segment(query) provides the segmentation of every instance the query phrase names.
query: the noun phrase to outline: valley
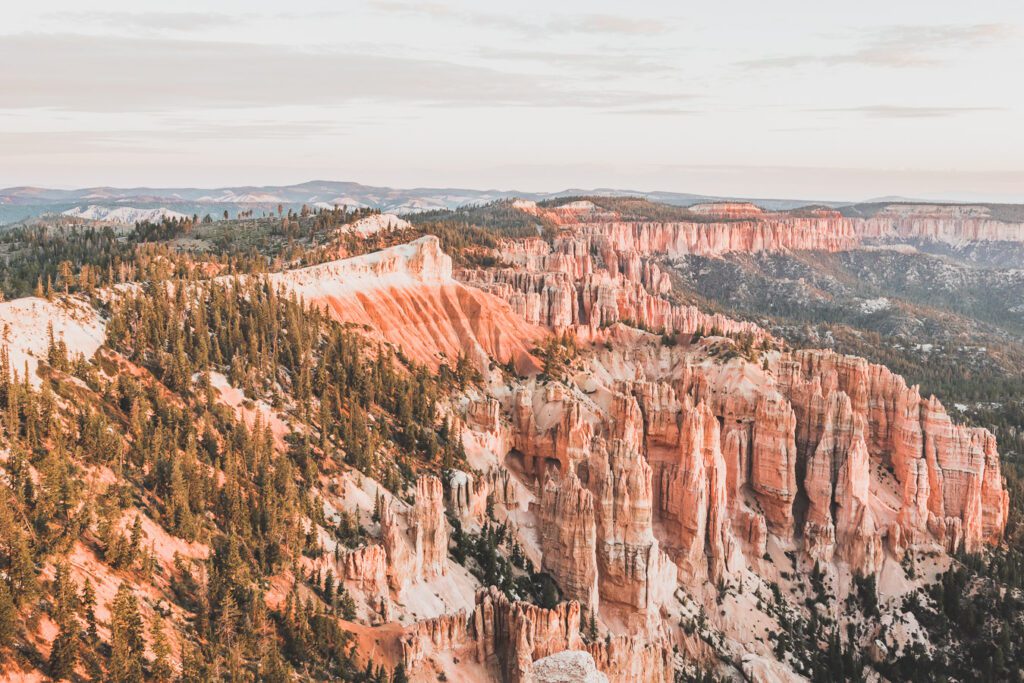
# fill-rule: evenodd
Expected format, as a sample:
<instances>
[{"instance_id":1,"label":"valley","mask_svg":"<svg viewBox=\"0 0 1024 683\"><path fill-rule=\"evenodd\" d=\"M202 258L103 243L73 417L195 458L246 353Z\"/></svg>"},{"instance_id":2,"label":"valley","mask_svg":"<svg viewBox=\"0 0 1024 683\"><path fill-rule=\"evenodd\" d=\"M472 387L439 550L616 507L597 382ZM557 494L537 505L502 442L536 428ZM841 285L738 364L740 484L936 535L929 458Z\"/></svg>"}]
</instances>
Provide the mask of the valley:
<instances>
[{"instance_id":1,"label":"valley","mask_svg":"<svg viewBox=\"0 0 1024 683\"><path fill-rule=\"evenodd\" d=\"M1024 222L1009 206L922 204L768 207L738 201L668 204L628 195L521 198L391 216L372 208L313 206L218 220L154 213L129 226L83 215L37 218L1 232L0 470L0 645L5 676L13 680L265 680L594 682L1013 679L1022 655L1024 392Z\"/></svg>"}]
</instances>

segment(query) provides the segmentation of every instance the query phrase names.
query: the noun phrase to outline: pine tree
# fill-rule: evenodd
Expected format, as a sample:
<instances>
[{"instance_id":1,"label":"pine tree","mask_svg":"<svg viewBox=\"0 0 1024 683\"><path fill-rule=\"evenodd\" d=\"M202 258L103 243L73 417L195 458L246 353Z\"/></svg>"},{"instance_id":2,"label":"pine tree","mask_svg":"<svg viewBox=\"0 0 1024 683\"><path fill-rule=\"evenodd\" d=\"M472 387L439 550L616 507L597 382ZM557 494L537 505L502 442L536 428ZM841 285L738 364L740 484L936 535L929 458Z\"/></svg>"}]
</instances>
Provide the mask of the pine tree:
<instances>
[{"instance_id":1,"label":"pine tree","mask_svg":"<svg viewBox=\"0 0 1024 683\"><path fill-rule=\"evenodd\" d=\"M79 624L75 612L68 612L60 624L60 630L52 646L48 664L51 677L57 680L70 678L73 674L79 655Z\"/></svg>"},{"instance_id":2,"label":"pine tree","mask_svg":"<svg viewBox=\"0 0 1024 683\"><path fill-rule=\"evenodd\" d=\"M86 622L86 636L90 642L95 642L98 636L97 631L97 622L95 613L96 599L95 591L90 579L87 576L83 589L81 598L79 604L82 615Z\"/></svg>"},{"instance_id":3,"label":"pine tree","mask_svg":"<svg viewBox=\"0 0 1024 683\"><path fill-rule=\"evenodd\" d=\"M6 580L0 579L0 647L5 647L11 643L17 631L17 624L18 614L10 589Z\"/></svg>"},{"instance_id":4,"label":"pine tree","mask_svg":"<svg viewBox=\"0 0 1024 683\"><path fill-rule=\"evenodd\" d=\"M154 612L151 624L152 647L154 658L151 668L151 674L158 681L170 680L173 674L170 661L171 649L164 627L163 619L158 612Z\"/></svg>"},{"instance_id":5,"label":"pine tree","mask_svg":"<svg viewBox=\"0 0 1024 683\"><path fill-rule=\"evenodd\" d=\"M111 639L110 680L114 683L141 683L143 679L144 631L143 621L139 611L136 597L126 582L122 582L115 596L111 611Z\"/></svg>"}]
</instances>

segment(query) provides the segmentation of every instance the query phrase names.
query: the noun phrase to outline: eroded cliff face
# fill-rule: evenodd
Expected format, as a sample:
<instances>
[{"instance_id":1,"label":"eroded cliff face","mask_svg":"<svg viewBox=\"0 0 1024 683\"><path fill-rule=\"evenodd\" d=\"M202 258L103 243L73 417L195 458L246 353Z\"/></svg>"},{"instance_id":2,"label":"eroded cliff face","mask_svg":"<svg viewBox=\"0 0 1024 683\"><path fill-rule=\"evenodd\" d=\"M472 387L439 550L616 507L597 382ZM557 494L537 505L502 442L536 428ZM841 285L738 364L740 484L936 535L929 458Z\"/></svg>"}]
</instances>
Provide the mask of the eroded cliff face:
<instances>
[{"instance_id":1,"label":"eroded cliff face","mask_svg":"<svg viewBox=\"0 0 1024 683\"><path fill-rule=\"evenodd\" d=\"M489 522L505 525L535 568L551 575L563 599L553 610L510 598L497 588L482 587L467 608L401 624L398 643L402 660L416 672L454 671L455 661L475 663L481 676L508 681L533 681L533 662L568 651L587 652L609 681L670 681L680 652L702 652L682 627L703 611L736 656L736 668L786 667L744 621L761 599L737 597L771 593L768 585L819 566L845 595L851 590L849 576L897 571L908 549L937 554L977 550L1001 540L1009 508L994 437L986 431L954 425L937 399L925 397L883 366L826 351L789 351L762 329L671 303L671 283L648 254L703 244L717 250L718 224L737 229L766 220L748 206L736 206L725 223L706 222L695 237L680 229L666 237L645 226L579 227L550 243L532 239L502 244L503 267L458 273L476 295L508 301L507 314L532 329L576 335L580 352L560 380L488 369L483 386L455 409L455 431L463 431L471 466L446 473L446 488L437 477L421 476L412 507L393 501L382 510L381 544L341 556L339 575L351 586L390 602L393 616L400 619L412 588L429 581L432 591L453 574L445 509L468 530ZM727 236L747 246L788 245L810 224L761 227L760 237ZM821 211L800 220L826 222L825 249L856 237L850 220ZM585 217L591 209L580 205L570 219ZM772 621L762 633L781 628Z\"/></svg>"},{"instance_id":2,"label":"eroded cliff face","mask_svg":"<svg viewBox=\"0 0 1024 683\"><path fill-rule=\"evenodd\" d=\"M615 212L602 210L587 201L563 207L544 209L529 206L523 209L585 235L597 245L597 251L636 252L646 254L718 256L729 252L800 250L838 251L854 248L869 240L927 240L958 244L970 241L1024 241L1024 224L1014 217L1004 218L985 205L947 205L900 203L851 208L846 215L836 210L808 207L791 211L766 211L750 203L734 202L713 202L687 207L687 219L667 222L630 221Z\"/></svg>"},{"instance_id":3,"label":"eroded cliff face","mask_svg":"<svg viewBox=\"0 0 1024 683\"><path fill-rule=\"evenodd\" d=\"M902 379L882 366L867 363L863 359L821 351L802 351L779 357L780 390L790 396L797 413L804 458L808 459L807 482L811 504L808 522L816 526L828 521L821 513L828 498L825 474L829 470L834 499L861 535L888 534L889 544L896 550L930 536L951 552L961 547L972 552L1000 538L1008 514L1008 492L1003 488L994 438L987 430L954 425L936 397L922 400L916 387L908 387ZM900 501L896 515L866 513L862 505L871 476L866 463L872 460L892 469L892 481L882 481ZM866 567L878 558L878 549L867 548Z\"/></svg>"},{"instance_id":4,"label":"eroded cliff face","mask_svg":"<svg viewBox=\"0 0 1024 683\"><path fill-rule=\"evenodd\" d=\"M445 513L442 483L437 477L423 476L417 481L414 505L404 512L394 510L394 504L385 505L381 517L382 536L388 563L388 576L391 587L400 595L410 583L426 581L445 575L448 570L448 550L449 528Z\"/></svg>"},{"instance_id":5,"label":"eroded cliff face","mask_svg":"<svg viewBox=\"0 0 1024 683\"><path fill-rule=\"evenodd\" d=\"M320 306L338 320L364 326L418 361L436 368L444 360L451 364L462 354L484 368L492 358L502 363L512 362L523 373L538 367L529 352L534 341L542 336L543 331L513 313L504 302L476 288L467 287L453 279L451 258L441 250L437 237L425 236L413 242L373 253L270 276L271 282L299 295L311 304Z\"/></svg>"},{"instance_id":6,"label":"eroded cliff face","mask_svg":"<svg viewBox=\"0 0 1024 683\"><path fill-rule=\"evenodd\" d=\"M892 204L857 224L857 232L865 238L898 238L931 240L956 244L972 241L1024 241L1024 225L1016 222L1000 220L993 216L992 209L984 206L931 205L925 204Z\"/></svg>"},{"instance_id":7,"label":"eroded cliff face","mask_svg":"<svg viewBox=\"0 0 1024 683\"><path fill-rule=\"evenodd\" d=\"M671 279L654 263L641 257L641 252L612 243L598 242L586 235L561 237L551 246L542 241L502 242L498 255L510 267L459 271L456 276L462 281L485 290L508 302L514 312L529 322L558 330L572 329L579 335L589 338L605 327L620 322L636 325L649 330L670 333L717 330L732 334L747 333L758 339L766 338L766 333L755 325L730 320L724 316L703 314L696 307L673 304L666 296L671 292ZM596 268L591 251L597 254L603 266Z\"/></svg>"}]
</instances>

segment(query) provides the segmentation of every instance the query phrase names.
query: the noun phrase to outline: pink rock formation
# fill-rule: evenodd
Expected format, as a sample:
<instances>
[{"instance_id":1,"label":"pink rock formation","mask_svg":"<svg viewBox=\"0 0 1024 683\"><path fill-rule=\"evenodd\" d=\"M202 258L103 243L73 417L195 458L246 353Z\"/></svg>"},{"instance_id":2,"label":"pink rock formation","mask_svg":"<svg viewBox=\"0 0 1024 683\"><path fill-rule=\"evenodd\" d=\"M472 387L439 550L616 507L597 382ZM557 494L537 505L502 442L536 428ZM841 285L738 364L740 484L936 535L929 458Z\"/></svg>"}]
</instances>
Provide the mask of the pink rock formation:
<instances>
[{"instance_id":1,"label":"pink rock formation","mask_svg":"<svg viewBox=\"0 0 1024 683\"><path fill-rule=\"evenodd\" d=\"M392 509L392 505L385 506L381 522L383 541L388 563L388 576L391 587L400 594L409 583L428 581L446 574L448 566L448 524L444 514L443 488L440 480L432 476L423 476L417 482L415 503L407 513L401 516Z\"/></svg>"},{"instance_id":2,"label":"pink rock formation","mask_svg":"<svg viewBox=\"0 0 1024 683\"><path fill-rule=\"evenodd\" d=\"M529 322L560 330L571 328L586 328L585 336L617 322L626 322L656 331L691 333L719 329L726 333L749 333L759 340L767 337L766 333L755 325L734 321L720 315L705 315L693 306L674 305L663 297L671 290L671 280L656 265L643 259L638 251L620 250L614 244L586 237L557 240L552 253L546 243L531 240L525 248L518 242L502 242L500 255L511 267L460 271L457 275L460 280L481 288L509 302L512 310ZM595 269L589 251L599 252L606 267Z\"/></svg>"},{"instance_id":3,"label":"pink rock formation","mask_svg":"<svg viewBox=\"0 0 1024 683\"><path fill-rule=\"evenodd\" d=\"M790 397L797 412L797 432L801 450L809 459L807 476L814 485L808 522L821 523L820 507L826 499L818 450L831 451L833 483L843 463L835 461L834 441L846 438L830 435L853 415L855 433L857 421L865 423L863 439L869 459L891 465L900 489L901 504L897 517L899 535L888 542L895 551L931 536L952 550L960 546L972 551L1001 537L1006 522L1008 494L1003 485L994 437L985 429L954 426L937 399L922 400L916 387L907 387L903 379L882 366L869 364L863 359L822 351L797 351L779 363L779 389ZM849 410L842 399L844 420L833 415L829 407L837 405L832 395L839 391L848 396ZM872 525L859 517L855 521L863 531ZM873 532L878 535L893 533L891 527ZM851 470L855 482L861 476Z\"/></svg>"},{"instance_id":4,"label":"pink rock formation","mask_svg":"<svg viewBox=\"0 0 1024 683\"><path fill-rule=\"evenodd\" d=\"M707 575L716 580L728 571L734 544L728 517L727 469L721 449L719 423L707 404L702 401L694 407L688 396L682 407L683 421L680 430L680 444L675 461L661 462L655 501L667 534L663 538L666 550L679 567L683 575L695 581Z\"/></svg>"},{"instance_id":5,"label":"pink rock formation","mask_svg":"<svg viewBox=\"0 0 1024 683\"><path fill-rule=\"evenodd\" d=\"M593 434L592 425L585 419L579 402L575 400L565 400L561 385L550 385L545 393L546 403L559 403L560 420L544 433L539 432L533 406L533 392L527 388L520 389L513 397L512 417L513 447L523 455L526 472L542 479L548 462L557 462L559 471L565 473L587 459Z\"/></svg>"},{"instance_id":6,"label":"pink rock formation","mask_svg":"<svg viewBox=\"0 0 1024 683\"><path fill-rule=\"evenodd\" d=\"M575 602L565 602L550 610L522 602L512 602L496 588L478 590L472 621L472 635L476 642L478 661L489 665L503 680L513 683L528 681L533 661L562 651L583 649L580 634L580 605Z\"/></svg>"},{"instance_id":7,"label":"pink rock formation","mask_svg":"<svg viewBox=\"0 0 1024 683\"><path fill-rule=\"evenodd\" d=\"M431 656L438 653L459 648L466 644L468 637L468 615L461 611L453 614L444 614L434 618L419 621L409 629L400 640L402 660L408 672L412 670L419 664Z\"/></svg>"},{"instance_id":8,"label":"pink rock formation","mask_svg":"<svg viewBox=\"0 0 1024 683\"><path fill-rule=\"evenodd\" d=\"M610 681L618 683L672 683L675 677L672 648L666 640L658 637L649 639L641 636L617 635L588 644L587 649L593 657L598 669L607 675Z\"/></svg>"},{"instance_id":9,"label":"pink rock formation","mask_svg":"<svg viewBox=\"0 0 1024 683\"><path fill-rule=\"evenodd\" d=\"M834 251L849 249L857 245L859 241L854 220L841 217L836 212L821 216L810 217L785 214L763 214L759 217L727 222L716 216L707 222L680 222L664 223L642 222L612 222L583 224L580 228L596 242L610 244L616 251L635 251L643 254L696 255L715 256L731 252L746 252L796 250L800 249Z\"/></svg>"},{"instance_id":10,"label":"pink rock formation","mask_svg":"<svg viewBox=\"0 0 1024 683\"><path fill-rule=\"evenodd\" d=\"M444 254L436 237L426 236L409 243L370 254L270 276L272 281L305 298L307 302L322 307L338 320L366 326L400 348L410 357L437 368L445 356L451 364L461 355L466 355L481 367L486 367L491 357L502 363L513 361L522 373L538 368L529 351L534 341L544 335L542 331L514 314L504 302L476 288L463 286L452 278L450 257Z\"/></svg>"},{"instance_id":11,"label":"pink rock formation","mask_svg":"<svg viewBox=\"0 0 1024 683\"><path fill-rule=\"evenodd\" d=\"M634 629L641 629L655 623L663 605L671 598L677 584L677 568L661 550L653 532L653 495L651 467L639 450L640 440L638 435L635 439L616 439L606 448L597 448L590 462L590 485L594 493L597 523L597 556L600 580L599 591L603 603L614 603L626 609ZM627 401L636 407L635 401L631 398ZM640 419L638 407L636 419Z\"/></svg>"},{"instance_id":12,"label":"pink rock formation","mask_svg":"<svg viewBox=\"0 0 1024 683\"><path fill-rule=\"evenodd\" d=\"M486 397L481 400L469 402L466 418L469 426L480 431L496 434L501 430L501 404L495 399Z\"/></svg>"},{"instance_id":13,"label":"pink rock formation","mask_svg":"<svg viewBox=\"0 0 1024 683\"><path fill-rule=\"evenodd\" d=\"M594 496L582 485L573 470L565 476L560 478L550 474L544 484L539 505L540 542L543 553L542 565L555 579L567 598L578 601L590 612L598 608L598 571L596 551L597 544Z\"/></svg>"},{"instance_id":14,"label":"pink rock formation","mask_svg":"<svg viewBox=\"0 0 1024 683\"><path fill-rule=\"evenodd\" d=\"M367 594L372 596L387 595L388 588L387 569L387 554L384 545L371 545L341 553L337 563L339 579L358 588Z\"/></svg>"},{"instance_id":15,"label":"pink rock formation","mask_svg":"<svg viewBox=\"0 0 1024 683\"><path fill-rule=\"evenodd\" d=\"M491 491L487 480L478 478L472 474L458 470L452 470L448 479L448 485L447 507L457 517L464 522L482 522L486 515L487 501Z\"/></svg>"},{"instance_id":16,"label":"pink rock formation","mask_svg":"<svg viewBox=\"0 0 1024 683\"><path fill-rule=\"evenodd\" d=\"M992 209L984 206L909 204L895 204L884 208L873 216L858 223L857 232L864 237L893 237L926 239L954 243L962 243L968 241L1024 241L1024 224L1000 220L992 217Z\"/></svg>"},{"instance_id":17,"label":"pink rock formation","mask_svg":"<svg viewBox=\"0 0 1024 683\"><path fill-rule=\"evenodd\" d=\"M444 514L443 493L442 483L438 478L431 476L423 476L417 482L416 496L411 524L415 534L414 546L416 559L417 575L429 580L447 574L448 560L447 562L449 533L447 521Z\"/></svg>"},{"instance_id":18,"label":"pink rock formation","mask_svg":"<svg viewBox=\"0 0 1024 683\"><path fill-rule=\"evenodd\" d=\"M788 538L793 532L793 503L797 494L796 467L797 455L795 441L796 418L790 403L776 391L761 395L756 408L753 437L751 485L764 511L768 528L774 533Z\"/></svg>"}]
</instances>

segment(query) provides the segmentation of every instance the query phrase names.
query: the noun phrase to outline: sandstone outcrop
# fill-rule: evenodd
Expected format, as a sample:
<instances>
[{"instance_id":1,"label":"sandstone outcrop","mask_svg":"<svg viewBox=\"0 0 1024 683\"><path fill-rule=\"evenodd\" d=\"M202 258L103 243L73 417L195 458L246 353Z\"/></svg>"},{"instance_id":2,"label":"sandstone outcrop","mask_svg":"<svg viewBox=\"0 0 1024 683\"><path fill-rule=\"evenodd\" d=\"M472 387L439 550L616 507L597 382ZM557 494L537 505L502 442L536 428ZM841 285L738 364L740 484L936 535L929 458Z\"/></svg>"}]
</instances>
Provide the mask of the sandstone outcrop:
<instances>
[{"instance_id":1,"label":"sandstone outcrop","mask_svg":"<svg viewBox=\"0 0 1024 683\"><path fill-rule=\"evenodd\" d=\"M672 648L666 640L660 637L648 638L642 636L618 635L587 644L587 649L593 657L598 669L606 674L610 680L616 683L672 683L675 679Z\"/></svg>"},{"instance_id":2,"label":"sandstone outcrop","mask_svg":"<svg viewBox=\"0 0 1024 683\"><path fill-rule=\"evenodd\" d=\"M475 640L478 661L491 667L501 679L510 683L529 682L533 661L567 650L583 650L580 634L580 605L575 602L564 602L549 610L527 603L511 601L494 587L478 591L472 621L472 635Z\"/></svg>"},{"instance_id":3,"label":"sandstone outcrop","mask_svg":"<svg viewBox=\"0 0 1024 683\"><path fill-rule=\"evenodd\" d=\"M703 577L719 578L728 572L734 545L728 514L727 468L722 454L719 423L707 404L702 401L694 407L688 396L682 407L682 425L680 429L680 444L675 458L660 463L656 498L659 514L667 533L664 538L666 550L679 567L682 574L695 581Z\"/></svg>"},{"instance_id":4,"label":"sandstone outcrop","mask_svg":"<svg viewBox=\"0 0 1024 683\"><path fill-rule=\"evenodd\" d=\"M481 523L486 515L488 497L491 491L487 480L476 477L470 473L457 470L451 470L448 480L447 499L447 508L464 523Z\"/></svg>"},{"instance_id":5,"label":"sandstone outcrop","mask_svg":"<svg viewBox=\"0 0 1024 683\"><path fill-rule=\"evenodd\" d=\"M976 205L892 204L884 208L857 225L858 233L868 238L889 238L922 239L958 244L970 241L1024 241L1024 227L1021 223L997 219L993 216L991 207Z\"/></svg>"},{"instance_id":6,"label":"sandstone outcrop","mask_svg":"<svg viewBox=\"0 0 1024 683\"><path fill-rule=\"evenodd\" d=\"M402 660L407 670L412 670L417 665L432 655L462 647L466 644L468 636L468 616L464 611L419 621L406 631L400 640Z\"/></svg>"},{"instance_id":7,"label":"sandstone outcrop","mask_svg":"<svg viewBox=\"0 0 1024 683\"><path fill-rule=\"evenodd\" d=\"M599 593L603 603L613 603L626 609L629 615L628 621L636 631L656 624L661 608L671 597L677 583L677 568L661 550L653 532L653 491L651 467L641 453L639 435L624 439L616 439L606 448L596 448L591 460L590 475L596 510L597 528L597 557L599 572Z\"/></svg>"},{"instance_id":8,"label":"sandstone outcrop","mask_svg":"<svg viewBox=\"0 0 1024 683\"><path fill-rule=\"evenodd\" d=\"M389 584L399 595L409 583L428 581L446 574L448 567L447 559L449 532L445 513L442 483L437 477L423 476L417 482L415 504L404 514L397 513L391 504L384 506L381 522L383 542L387 557Z\"/></svg>"},{"instance_id":9,"label":"sandstone outcrop","mask_svg":"<svg viewBox=\"0 0 1024 683\"><path fill-rule=\"evenodd\" d=\"M402 349L411 358L436 368L445 359L452 365L460 355L465 355L484 369L492 358L502 363L513 362L522 373L538 368L529 351L534 341L543 335L543 331L512 312L506 303L474 287L466 287L453 279L451 259L441 249L437 237L425 236L407 244L364 255L268 276L270 281L304 298L310 304L320 306L338 320L365 326Z\"/></svg>"},{"instance_id":10,"label":"sandstone outcrop","mask_svg":"<svg viewBox=\"0 0 1024 683\"><path fill-rule=\"evenodd\" d=\"M386 596L388 591L387 554L384 545L370 545L341 553L337 562L339 580L358 588L368 595L377 596Z\"/></svg>"},{"instance_id":11,"label":"sandstone outcrop","mask_svg":"<svg viewBox=\"0 0 1024 683\"><path fill-rule=\"evenodd\" d=\"M844 463L836 460L836 448L851 450L859 437L868 458L892 466L901 499L897 517L899 542L891 541L892 547L898 548L933 537L952 551L962 546L971 552L1000 537L1006 523L1008 494L1003 485L994 438L986 429L954 426L938 399L922 400L916 387L907 387L903 379L883 367L858 358L821 351L798 351L781 360L779 367L780 389L791 398L797 417L797 433L803 458L808 457L809 523L822 524L821 507L827 499L823 476L825 460L830 459L834 485ZM842 492L855 496L864 477L860 462L851 465L847 475L855 486ZM864 533L875 525L869 516L848 520ZM855 500L847 511L859 509ZM890 533L876 528L871 534ZM835 502L844 506L837 491ZM855 435L852 443L846 435ZM869 556L878 552L869 548Z\"/></svg>"},{"instance_id":12,"label":"sandstone outcrop","mask_svg":"<svg viewBox=\"0 0 1024 683\"><path fill-rule=\"evenodd\" d=\"M553 576L567 598L578 601L590 612L598 608L598 595L597 538L594 495L582 485L574 472L570 471L565 477L549 475L544 484L539 504L540 534L540 543L543 554L542 567Z\"/></svg>"},{"instance_id":13,"label":"sandstone outcrop","mask_svg":"<svg viewBox=\"0 0 1024 683\"><path fill-rule=\"evenodd\" d=\"M761 394L756 407L752 446L751 479L752 487L765 513L765 519L769 529L780 536L788 537L793 531L793 505L797 492L796 467L797 455L795 441L796 416L789 402L777 392Z\"/></svg>"},{"instance_id":14,"label":"sandstone outcrop","mask_svg":"<svg viewBox=\"0 0 1024 683\"><path fill-rule=\"evenodd\" d=\"M671 280L656 264L642 258L637 250L618 250L614 244L586 238L558 239L553 247L539 240L529 242L526 248L515 242L503 242L498 255L513 267L467 270L457 273L458 279L489 292L509 303L513 311L530 323L558 330L575 329L585 336L593 335L598 329L622 322L669 334L719 331L734 334L747 333L760 340L769 336L755 325L735 321L721 315L706 315L695 307L673 304L664 297L671 289ZM590 251L600 254L605 267L595 268Z\"/></svg>"}]
</instances>

